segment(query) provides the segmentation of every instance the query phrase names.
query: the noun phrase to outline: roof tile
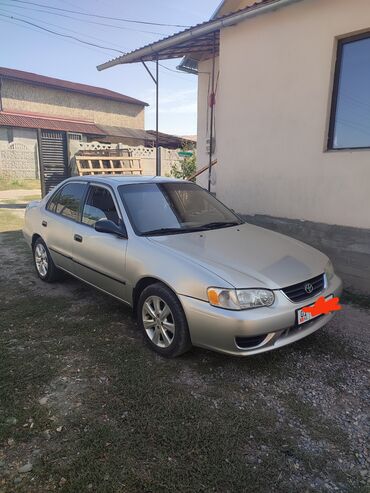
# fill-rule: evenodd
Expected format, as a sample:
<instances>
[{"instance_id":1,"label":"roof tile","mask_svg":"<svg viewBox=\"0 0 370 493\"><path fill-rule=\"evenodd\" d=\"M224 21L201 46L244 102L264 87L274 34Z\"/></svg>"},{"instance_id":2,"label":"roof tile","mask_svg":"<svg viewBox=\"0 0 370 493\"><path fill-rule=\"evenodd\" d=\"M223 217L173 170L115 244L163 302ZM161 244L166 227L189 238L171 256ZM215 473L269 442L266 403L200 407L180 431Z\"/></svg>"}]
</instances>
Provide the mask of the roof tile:
<instances>
[{"instance_id":1,"label":"roof tile","mask_svg":"<svg viewBox=\"0 0 370 493\"><path fill-rule=\"evenodd\" d=\"M29 114L2 112L0 112L0 126L7 126L24 128L43 129L61 131L65 131L88 134L95 135L106 135L105 132L93 123L75 120L71 120L46 117L38 115L36 116L30 116Z\"/></svg>"}]
</instances>

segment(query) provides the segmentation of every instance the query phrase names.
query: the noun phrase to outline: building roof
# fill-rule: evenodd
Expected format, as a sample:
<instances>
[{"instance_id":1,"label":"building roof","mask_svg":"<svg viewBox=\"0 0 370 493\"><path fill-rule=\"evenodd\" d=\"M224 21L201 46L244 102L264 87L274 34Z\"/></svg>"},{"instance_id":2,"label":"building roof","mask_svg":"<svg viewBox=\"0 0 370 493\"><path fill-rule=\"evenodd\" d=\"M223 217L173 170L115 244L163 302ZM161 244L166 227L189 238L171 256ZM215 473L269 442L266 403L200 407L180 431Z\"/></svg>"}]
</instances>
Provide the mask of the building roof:
<instances>
[{"instance_id":1,"label":"building roof","mask_svg":"<svg viewBox=\"0 0 370 493\"><path fill-rule=\"evenodd\" d=\"M155 142L156 138L145 130L132 128L103 125L98 124L99 128L108 136L119 137L135 140L144 140L148 141Z\"/></svg>"},{"instance_id":2,"label":"building roof","mask_svg":"<svg viewBox=\"0 0 370 493\"><path fill-rule=\"evenodd\" d=\"M41 115L33 115L25 113L0 112L0 126L4 126L26 128L40 129L73 132L94 135L106 135L105 132L92 122L83 121L60 118L54 118Z\"/></svg>"},{"instance_id":3,"label":"building roof","mask_svg":"<svg viewBox=\"0 0 370 493\"><path fill-rule=\"evenodd\" d=\"M29 72L7 68L0 67L0 78L4 78L24 82L35 85L68 91L115 101L145 106L148 106L148 103L139 100L113 91L103 88L68 81L45 76Z\"/></svg>"},{"instance_id":4,"label":"building roof","mask_svg":"<svg viewBox=\"0 0 370 493\"><path fill-rule=\"evenodd\" d=\"M164 147L171 148L180 148L186 145L190 145L194 146L196 144L196 140L193 140L188 137L185 137L159 132L159 145ZM156 130L147 130L147 133L151 135L155 140Z\"/></svg>"},{"instance_id":5,"label":"building roof","mask_svg":"<svg viewBox=\"0 0 370 493\"><path fill-rule=\"evenodd\" d=\"M0 126L49 130L62 131L85 134L103 137L105 141L109 141L109 137L114 137L133 140L144 141L154 144L156 140L155 131L123 127L112 126L97 124L90 121L83 120L69 119L61 117L53 117L46 115L32 113L18 112L0 111ZM159 133L159 144L164 147L177 148L181 147L185 144L196 144L191 139L163 133Z\"/></svg>"},{"instance_id":6,"label":"building roof","mask_svg":"<svg viewBox=\"0 0 370 493\"><path fill-rule=\"evenodd\" d=\"M119 64L125 64L146 61L154 61L158 59L165 59L178 58L184 56L190 57L195 54L202 54L202 58L210 58L214 52L218 53L219 49L219 39L220 29L235 25L247 19L279 8L300 0L261 0L253 4L230 14L218 17L202 23L130 52L109 61L98 66L98 70L103 70Z\"/></svg>"}]
</instances>

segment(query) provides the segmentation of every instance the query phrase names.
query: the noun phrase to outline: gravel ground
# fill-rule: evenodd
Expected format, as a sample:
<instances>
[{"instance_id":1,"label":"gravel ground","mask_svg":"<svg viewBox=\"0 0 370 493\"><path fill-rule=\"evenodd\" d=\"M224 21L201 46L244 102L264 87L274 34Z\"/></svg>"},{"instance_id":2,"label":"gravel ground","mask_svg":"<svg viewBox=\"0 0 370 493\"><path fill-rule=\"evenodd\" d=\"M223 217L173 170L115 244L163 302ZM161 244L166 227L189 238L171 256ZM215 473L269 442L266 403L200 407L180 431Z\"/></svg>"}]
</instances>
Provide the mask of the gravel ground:
<instances>
[{"instance_id":1,"label":"gravel ground","mask_svg":"<svg viewBox=\"0 0 370 493\"><path fill-rule=\"evenodd\" d=\"M369 383L370 309L348 303L325 328L296 344L256 357L237 359L198 349L172 362L159 357L143 346L131 313L118 303L72 279L50 286L38 281L32 268L30 255L18 232L0 234L2 265L0 273L0 444L0 492L46 492L50 491L143 492L203 491L216 492L370 492L369 417Z\"/></svg>"}]
</instances>

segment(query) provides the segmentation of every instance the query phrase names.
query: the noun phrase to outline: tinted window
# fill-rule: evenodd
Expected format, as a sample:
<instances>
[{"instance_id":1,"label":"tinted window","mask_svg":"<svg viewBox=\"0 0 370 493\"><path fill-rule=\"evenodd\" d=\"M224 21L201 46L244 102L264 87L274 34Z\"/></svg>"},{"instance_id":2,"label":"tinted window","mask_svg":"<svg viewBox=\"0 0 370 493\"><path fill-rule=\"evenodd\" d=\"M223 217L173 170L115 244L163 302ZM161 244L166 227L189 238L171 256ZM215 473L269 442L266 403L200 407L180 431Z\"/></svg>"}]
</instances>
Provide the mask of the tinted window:
<instances>
[{"instance_id":1,"label":"tinted window","mask_svg":"<svg viewBox=\"0 0 370 493\"><path fill-rule=\"evenodd\" d=\"M339 41L338 56L334 88L331 127L329 142L329 147L334 149L370 147L370 32L368 34Z\"/></svg>"},{"instance_id":2,"label":"tinted window","mask_svg":"<svg viewBox=\"0 0 370 493\"><path fill-rule=\"evenodd\" d=\"M119 217L111 193L105 188L94 186L90 188L87 199L84 206L82 222L89 225L94 225L96 221L103 219L107 219L119 224Z\"/></svg>"},{"instance_id":3,"label":"tinted window","mask_svg":"<svg viewBox=\"0 0 370 493\"><path fill-rule=\"evenodd\" d=\"M50 212L55 212L59 197L60 193L60 190L58 190L51 198L48 203L47 206L47 210L52 211Z\"/></svg>"},{"instance_id":4,"label":"tinted window","mask_svg":"<svg viewBox=\"0 0 370 493\"><path fill-rule=\"evenodd\" d=\"M200 187L194 184L183 182L174 182L159 184L149 183L128 185L119 187L119 192L134 228L139 234L154 233L161 233L161 229L172 229L171 233L214 228L235 224L241 224L239 218L211 195Z\"/></svg>"},{"instance_id":5,"label":"tinted window","mask_svg":"<svg viewBox=\"0 0 370 493\"><path fill-rule=\"evenodd\" d=\"M80 215L83 197L85 192L86 186L85 184L75 183L70 183L63 187L59 195L58 201L56 205L55 212L71 219L78 221L80 220Z\"/></svg>"}]
</instances>

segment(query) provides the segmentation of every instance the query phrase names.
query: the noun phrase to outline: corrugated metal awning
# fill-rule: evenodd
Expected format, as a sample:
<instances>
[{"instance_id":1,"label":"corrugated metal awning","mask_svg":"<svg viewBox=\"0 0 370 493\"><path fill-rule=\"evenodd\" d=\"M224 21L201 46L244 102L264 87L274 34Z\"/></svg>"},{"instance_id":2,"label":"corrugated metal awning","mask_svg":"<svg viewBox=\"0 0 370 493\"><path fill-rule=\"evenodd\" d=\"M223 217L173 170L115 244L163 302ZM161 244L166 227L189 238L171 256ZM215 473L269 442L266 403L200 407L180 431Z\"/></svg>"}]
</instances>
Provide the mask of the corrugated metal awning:
<instances>
[{"instance_id":1,"label":"corrugated metal awning","mask_svg":"<svg viewBox=\"0 0 370 493\"><path fill-rule=\"evenodd\" d=\"M200 54L203 59L211 57L214 53L219 51L219 38L221 29L235 25L249 18L269 12L301 0L259 0L253 4L233 13L210 20L187 29L128 53L124 54L97 67L98 70L103 70L116 65L165 59L179 58L185 56L191 56L195 54Z\"/></svg>"},{"instance_id":2,"label":"corrugated metal awning","mask_svg":"<svg viewBox=\"0 0 370 493\"><path fill-rule=\"evenodd\" d=\"M99 128L98 126L91 122L58 118L53 118L41 115L36 115L20 113L6 112L0 112L0 126L40 129L62 131L72 132L93 135L105 135L104 131Z\"/></svg>"}]
</instances>

